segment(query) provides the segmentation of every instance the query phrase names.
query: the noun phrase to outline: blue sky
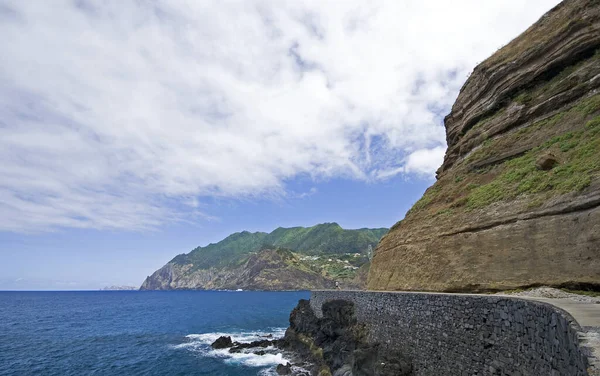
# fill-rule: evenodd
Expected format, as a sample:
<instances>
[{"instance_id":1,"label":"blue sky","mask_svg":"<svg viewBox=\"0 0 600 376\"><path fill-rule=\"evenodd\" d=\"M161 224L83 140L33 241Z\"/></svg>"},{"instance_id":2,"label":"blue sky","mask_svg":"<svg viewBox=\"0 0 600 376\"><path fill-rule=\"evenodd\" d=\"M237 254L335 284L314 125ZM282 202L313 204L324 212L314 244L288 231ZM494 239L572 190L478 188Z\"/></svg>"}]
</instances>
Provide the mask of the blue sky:
<instances>
[{"instance_id":1,"label":"blue sky","mask_svg":"<svg viewBox=\"0 0 600 376\"><path fill-rule=\"evenodd\" d=\"M270 232L277 227L306 226L326 222L336 222L346 228L373 227L388 227L400 218L430 183L425 180L405 181L401 178L395 178L380 184L369 185L362 182L333 181L311 186L317 188L318 192L306 197L276 201L268 200L227 201L214 203L209 207L220 215L220 220L168 225L152 232L108 231L71 229L25 236L15 233L0 233L0 243L4 257L11 261L0 266L2 288L7 289L71 289L88 288L93 289L112 284L140 285L145 277L177 254L189 251L198 245L218 241L233 232L245 230Z\"/></svg>"},{"instance_id":2,"label":"blue sky","mask_svg":"<svg viewBox=\"0 0 600 376\"><path fill-rule=\"evenodd\" d=\"M0 0L0 113L0 289L69 289L98 288L108 284L141 284L142 279L177 254L220 239L237 230L270 231L279 226L311 225L332 220L347 228L393 226L432 182L446 147L443 120L472 68L533 23L558 1L409 1L399 2L327 1L157 1L153 2L64 0L55 2Z\"/></svg>"}]
</instances>

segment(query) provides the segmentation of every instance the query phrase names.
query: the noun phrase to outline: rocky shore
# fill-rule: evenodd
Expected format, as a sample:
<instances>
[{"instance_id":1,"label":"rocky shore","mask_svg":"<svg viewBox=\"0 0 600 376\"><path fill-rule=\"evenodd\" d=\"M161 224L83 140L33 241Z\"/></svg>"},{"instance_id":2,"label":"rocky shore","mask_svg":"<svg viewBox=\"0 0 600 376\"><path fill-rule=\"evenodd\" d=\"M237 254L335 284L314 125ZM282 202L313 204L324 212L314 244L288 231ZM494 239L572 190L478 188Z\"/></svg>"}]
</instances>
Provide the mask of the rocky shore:
<instances>
[{"instance_id":1,"label":"rocky shore","mask_svg":"<svg viewBox=\"0 0 600 376\"><path fill-rule=\"evenodd\" d=\"M378 343L371 343L367 341L367 328L356 320L353 302L342 300L335 300L327 302L322 306L323 318L318 318L312 309L308 300L300 300L297 306L290 315L290 325L279 345L284 349L290 350L312 363L311 374L322 376L331 375L335 376L368 375L393 376L412 375L412 367L406 357L396 352L390 350Z\"/></svg>"},{"instance_id":2,"label":"rocky shore","mask_svg":"<svg viewBox=\"0 0 600 376\"><path fill-rule=\"evenodd\" d=\"M308 300L300 300L290 315L290 326L282 339L266 339L245 343L233 342L230 337L224 336L217 339L211 346L216 349L228 348L230 353L249 351L261 356L273 349L285 352L288 357L292 359L291 363L281 364L276 368L279 375L344 376L374 375L383 376L407 376L413 374L411 365L406 357L379 344L367 342L367 330L363 324L358 323L354 311L354 305L351 301L339 300L329 301L322 306L323 318L318 318L312 309Z\"/></svg>"}]
</instances>

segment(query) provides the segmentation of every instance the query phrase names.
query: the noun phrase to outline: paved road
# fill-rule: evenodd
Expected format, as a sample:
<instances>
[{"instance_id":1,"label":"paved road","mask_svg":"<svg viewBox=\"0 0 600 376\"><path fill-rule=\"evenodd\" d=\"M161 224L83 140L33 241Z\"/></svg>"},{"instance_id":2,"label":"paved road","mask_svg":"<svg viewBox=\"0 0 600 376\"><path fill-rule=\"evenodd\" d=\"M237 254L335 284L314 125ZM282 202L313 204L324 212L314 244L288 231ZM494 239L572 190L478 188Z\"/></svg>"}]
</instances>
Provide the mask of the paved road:
<instances>
[{"instance_id":1,"label":"paved road","mask_svg":"<svg viewBox=\"0 0 600 376\"><path fill-rule=\"evenodd\" d=\"M583 327L600 327L600 304L589 303L585 302L579 302L568 298L562 299L549 298L527 297L519 297L517 298L539 301L548 303L558 307L566 311Z\"/></svg>"}]
</instances>

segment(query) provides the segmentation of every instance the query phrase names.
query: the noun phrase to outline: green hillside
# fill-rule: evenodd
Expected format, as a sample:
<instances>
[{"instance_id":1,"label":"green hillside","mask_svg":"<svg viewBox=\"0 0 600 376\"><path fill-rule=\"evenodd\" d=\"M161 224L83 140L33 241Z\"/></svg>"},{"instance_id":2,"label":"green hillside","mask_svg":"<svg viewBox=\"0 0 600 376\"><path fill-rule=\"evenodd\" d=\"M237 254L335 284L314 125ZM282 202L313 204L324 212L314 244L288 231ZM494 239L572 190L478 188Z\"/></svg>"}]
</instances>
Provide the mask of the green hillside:
<instances>
[{"instance_id":1,"label":"green hillside","mask_svg":"<svg viewBox=\"0 0 600 376\"><path fill-rule=\"evenodd\" d=\"M220 242L203 247L197 247L189 253L176 256L170 263L182 265L193 264L193 269L206 269L212 267L234 266L243 263L251 253L258 251L266 246L291 249L298 253L310 255L356 253L365 254L370 244L374 248L388 229L384 228L347 230L342 228L336 223L326 223L310 227L278 228L270 233L259 232L251 233L246 231L232 234Z\"/></svg>"}]
</instances>

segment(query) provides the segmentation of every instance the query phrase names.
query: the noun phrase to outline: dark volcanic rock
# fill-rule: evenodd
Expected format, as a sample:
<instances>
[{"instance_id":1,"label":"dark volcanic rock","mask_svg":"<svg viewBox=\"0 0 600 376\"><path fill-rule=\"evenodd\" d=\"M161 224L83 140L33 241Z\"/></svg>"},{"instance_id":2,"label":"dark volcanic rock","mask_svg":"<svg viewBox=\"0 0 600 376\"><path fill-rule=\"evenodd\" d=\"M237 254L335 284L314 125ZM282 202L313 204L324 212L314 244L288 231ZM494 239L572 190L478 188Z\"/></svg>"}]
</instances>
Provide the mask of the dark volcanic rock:
<instances>
[{"instance_id":1,"label":"dark volcanic rock","mask_svg":"<svg viewBox=\"0 0 600 376\"><path fill-rule=\"evenodd\" d=\"M258 347L264 348L273 345L277 344L276 343L275 341L265 340L257 340L259 341L255 341L248 343L239 343L237 342L232 345L229 351L231 353L238 353L245 349L257 348Z\"/></svg>"},{"instance_id":2,"label":"dark volcanic rock","mask_svg":"<svg viewBox=\"0 0 600 376\"><path fill-rule=\"evenodd\" d=\"M215 349L219 349L228 348L233 346L233 343L230 336L220 336L216 341L211 344L211 347Z\"/></svg>"},{"instance_id":3,"label":"dark volcanic rock","mask_svg":"<svg viewBox=\"0 0 600 376\"><path fill-rule=\"evenodd\" d=\"M282 348L294 351L302 358L313 364L312 374L317 375L321 373L339 376L364 376L368 375L393 376L412 375L412 368L410 363L403 354L389 352L377 343L368 343L366 328L357 322L354 312L354 304L348 301L336 300L327 302L322 306L323 318L317 318L307 300L300 300L297 306L290 315L290 326L280 344Z\"/></svg>"},{"instance_id":4,"label":"dark volcanic rock","mask_svg":"<svg viewBox=\"0 0 600 376\"><path fill-rule=\"evenodd\" d=\"M276 372L280 375L290 375L292 371L291 369L291 365L292 364L288 363L285 365L281 364L277 365L276 370Z\"/></svg>"},{"instance_id":5,"label":"dark volcanic rock","mask_svg":"<svg viewBox=\"0 0 600 376\"><path fill-rule=\"evenodd\" d=\"M300 333L311 333L313 334L317 332L319 328L319 322L312 309L309 300L301 299L296 307L292 311L290 315L290 328L292 328L296 331Z\"/></svg>"}]
</instances>

